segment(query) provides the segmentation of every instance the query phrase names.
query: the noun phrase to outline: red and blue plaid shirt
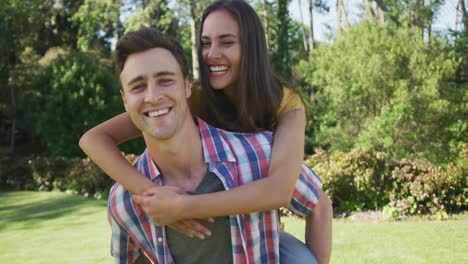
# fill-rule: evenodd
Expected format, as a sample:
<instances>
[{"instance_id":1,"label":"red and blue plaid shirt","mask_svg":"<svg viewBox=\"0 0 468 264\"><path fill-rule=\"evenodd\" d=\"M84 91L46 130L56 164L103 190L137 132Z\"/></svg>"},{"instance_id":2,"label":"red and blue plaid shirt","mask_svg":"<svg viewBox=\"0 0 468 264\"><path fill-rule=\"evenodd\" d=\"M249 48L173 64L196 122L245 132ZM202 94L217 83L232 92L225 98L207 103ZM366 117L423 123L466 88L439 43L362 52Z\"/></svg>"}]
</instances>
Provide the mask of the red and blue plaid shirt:
<instances>
[{"instance_id":1,"label":"red and blue plaid shirt","mask_svg":"<svg viewBox=\"0 0 468 264\"><path fill-rule=\"evenodd\" d=\"M258 180L267 176L273 138L271 132L253 133L233 133L212 127L200 119L197 119L203 146L204 159L208 166L208 170L218 176L227 190ZM165 227L157 227L138 205L134 204L131 198L131 194L119 184L115 184L110 192L108 208L112 232L111 254L115 257L115 263L132 263L142 251L152 262L161 264L174 263L166 239L166 232ZM279 218L277 209L261 212L230 216L232 251L234 263L242 264L247 263L279 263ZM303 165L291 202L288 208L295 213L303 216L309 215L317 203L320 195L321 182L318 176L309 168ZM135 165L138 170L156 183L161 185L160 174L147 149Z\"/></svg>"}]
</instances>

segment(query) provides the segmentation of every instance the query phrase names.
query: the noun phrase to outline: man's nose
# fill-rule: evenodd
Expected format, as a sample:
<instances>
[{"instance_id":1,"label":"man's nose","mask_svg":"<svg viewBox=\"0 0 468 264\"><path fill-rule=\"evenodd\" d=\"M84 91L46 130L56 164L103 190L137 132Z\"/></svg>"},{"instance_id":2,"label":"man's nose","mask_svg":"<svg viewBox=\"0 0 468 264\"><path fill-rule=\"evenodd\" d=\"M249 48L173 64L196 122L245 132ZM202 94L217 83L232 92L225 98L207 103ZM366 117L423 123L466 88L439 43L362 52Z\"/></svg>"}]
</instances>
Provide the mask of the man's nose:
<instances>
[{"instance_id":1,"label":"man's nose","mask_svg":"<svg viewBox=\"0 0 468 264\"><path fill-rule=\"evenodd\" d=\"M157 87L154 82L149 82L145 93L145 102L152 103L154 103L160 100L161 98L161 93Z\"/></svg>"}]
</instances>

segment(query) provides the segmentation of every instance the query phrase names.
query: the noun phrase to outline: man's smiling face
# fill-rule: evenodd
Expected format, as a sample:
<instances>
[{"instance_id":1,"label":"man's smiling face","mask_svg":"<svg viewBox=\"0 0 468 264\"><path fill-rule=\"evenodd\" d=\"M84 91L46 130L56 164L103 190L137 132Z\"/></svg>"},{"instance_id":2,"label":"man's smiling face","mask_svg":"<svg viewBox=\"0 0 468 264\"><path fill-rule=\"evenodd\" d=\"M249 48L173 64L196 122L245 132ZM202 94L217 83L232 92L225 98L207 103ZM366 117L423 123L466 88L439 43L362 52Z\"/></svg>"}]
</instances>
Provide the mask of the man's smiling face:
<instances>
[{"instance_id":1,"label":"man's smiling face","mask_svg":"<svg viewBox=\"0 0 468 264\"><path fill-rule=\"evenodd\" d=\"M181 71L179 64L172 54L168 50L161 48L154 48L142 52L131 54L127 59L120 75L120 79L122 87L122 96L126 110L130 115L135 125L145 134L156 140L166 140L172 137L182 126L184 122L191 119L190 112L188 108L187 99L190 95L191 90L188 83L188 79L185 80Z\"/></svg>"}]
</instances>

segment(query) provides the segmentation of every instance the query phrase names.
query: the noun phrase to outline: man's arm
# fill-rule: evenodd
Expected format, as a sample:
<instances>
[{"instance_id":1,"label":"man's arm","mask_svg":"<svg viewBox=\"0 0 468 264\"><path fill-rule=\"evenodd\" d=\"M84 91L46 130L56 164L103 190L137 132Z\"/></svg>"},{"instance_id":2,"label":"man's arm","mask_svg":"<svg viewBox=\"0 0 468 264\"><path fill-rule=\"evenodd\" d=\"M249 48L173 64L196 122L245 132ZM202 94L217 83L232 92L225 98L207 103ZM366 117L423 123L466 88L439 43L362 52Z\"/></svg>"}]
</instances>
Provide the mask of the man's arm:
<instances>
[{"instance_id":1,"label":"man's arm","mask_svg":"<svg viewBox=\"0 0 468 264\"><path fill-rule=\"evenodd\" d=\"M325 193L320 189L320 198L317 204L310 215L306 216L306 220L305 235L306 244L316 257L319 264L325 263L329 263L331 255L332 241L332 224L333 212L331 202Z\"/></svg>"}]
</instances>

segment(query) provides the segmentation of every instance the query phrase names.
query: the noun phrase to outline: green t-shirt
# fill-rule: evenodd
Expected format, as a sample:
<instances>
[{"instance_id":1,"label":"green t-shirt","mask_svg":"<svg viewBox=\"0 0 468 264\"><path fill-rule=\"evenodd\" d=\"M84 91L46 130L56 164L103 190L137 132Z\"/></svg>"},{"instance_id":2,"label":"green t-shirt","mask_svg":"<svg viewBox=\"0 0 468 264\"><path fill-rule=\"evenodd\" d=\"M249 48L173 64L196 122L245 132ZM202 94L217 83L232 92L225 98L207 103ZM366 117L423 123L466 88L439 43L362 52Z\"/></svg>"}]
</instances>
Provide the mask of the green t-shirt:
<instances>
[{"instance_id":1,"label":"green t-shirt","mask_svg":"<svg viewBox=\"0 0 468 264\"><path fill-rule=\"evenodd\" d=\"M199 222L212 231L212 235L202 240L195 238L191 238L176 231L169 228L166 229L167 240L170 252L176 264L201 263L233 263L232 254L232 249L229 217L216 217L214 223L201 220ZM194 195L221 191L225 190L221 180L214 174L208 171L197 188L192 194Z\"/></svg>"}]
</instances>

